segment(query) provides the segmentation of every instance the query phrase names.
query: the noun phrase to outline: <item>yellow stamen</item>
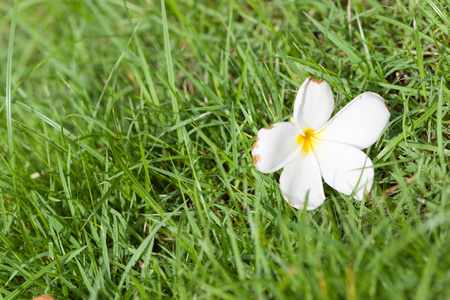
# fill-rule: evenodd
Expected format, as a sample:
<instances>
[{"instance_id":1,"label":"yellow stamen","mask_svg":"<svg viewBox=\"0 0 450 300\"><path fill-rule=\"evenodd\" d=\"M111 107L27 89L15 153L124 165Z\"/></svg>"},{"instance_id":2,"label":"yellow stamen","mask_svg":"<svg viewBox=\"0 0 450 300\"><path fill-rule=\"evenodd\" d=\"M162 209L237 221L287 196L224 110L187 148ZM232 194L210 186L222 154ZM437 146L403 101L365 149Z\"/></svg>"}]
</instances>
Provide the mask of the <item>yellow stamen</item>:
<instances>
[{"instance_id":1,"label":"yellow stamen","mask_svg":"<svg viewBox=\"0 0 450 300\"><path fill-rule=\"evenodd\" d=\"M302 152L308 153L310 149L312 150L314 149L313 144L314 143L318 140L315 136L316 133L311 129L305 129L303 132L303 134L299 134L297 138L297 144L299 145L303 145L301 149Z\"/></svg>"}]
</instances>

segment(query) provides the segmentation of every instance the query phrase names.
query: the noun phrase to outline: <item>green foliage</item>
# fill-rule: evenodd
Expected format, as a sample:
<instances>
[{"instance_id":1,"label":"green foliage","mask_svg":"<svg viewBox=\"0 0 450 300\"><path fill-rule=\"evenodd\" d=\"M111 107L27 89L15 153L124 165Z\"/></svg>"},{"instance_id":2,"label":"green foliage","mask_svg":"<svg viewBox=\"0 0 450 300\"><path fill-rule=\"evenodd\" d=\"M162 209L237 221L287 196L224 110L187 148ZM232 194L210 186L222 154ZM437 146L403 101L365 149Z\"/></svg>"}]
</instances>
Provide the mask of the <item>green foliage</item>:
<instances>
[{"instance_id":1,"label":"green foliage","mask_svg":"<svg viewBox=\"0 0 450 300\"><path fill-rule=\"evenodd\" d=\"M265 1L83 0L31 1L1 1L0 48L2 87L1 126L0 201L0 299L29 299L45 292L59 299L255 299L445 299L450 292L450 245L449 124L450 18L447 5L437 1ZM296 90L308 75L328 80L341 108L364 90L375 91L384 97L391 109L391 121L378 142L367 151L376 166L372 195L360 203L325 186L327 201L315 211L297 211L285 203L278 188L279 173L265 175L254 170L250 150L259 128L290 118ZM14 4L19 2L18 11L14 14Z\"/></svg>"}]
</instances>

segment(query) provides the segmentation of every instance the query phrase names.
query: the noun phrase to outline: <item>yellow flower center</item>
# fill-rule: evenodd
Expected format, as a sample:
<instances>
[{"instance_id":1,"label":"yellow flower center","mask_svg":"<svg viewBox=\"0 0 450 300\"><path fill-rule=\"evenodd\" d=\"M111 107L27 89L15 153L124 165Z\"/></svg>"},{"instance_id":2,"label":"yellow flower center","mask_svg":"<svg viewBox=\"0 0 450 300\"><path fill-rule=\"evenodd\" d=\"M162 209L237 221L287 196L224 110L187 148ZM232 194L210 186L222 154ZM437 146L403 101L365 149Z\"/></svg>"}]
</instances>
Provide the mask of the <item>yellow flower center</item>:
<instances>
[{"instance_id":1,"label":"yellow flower center","mask_svg":"<svg viewBox=\"0 0 450 300\"><path fill-rule=\"evenodd\" d=\"M308 153L309 151L314 149L313 144L317 142L318 140L316 136L314 135L318 134L311 129L304 129L303 134L299 134L297 138L297 144L299 145L303 145L301 149L302 152Z\"/></svg>"}]
</instances>

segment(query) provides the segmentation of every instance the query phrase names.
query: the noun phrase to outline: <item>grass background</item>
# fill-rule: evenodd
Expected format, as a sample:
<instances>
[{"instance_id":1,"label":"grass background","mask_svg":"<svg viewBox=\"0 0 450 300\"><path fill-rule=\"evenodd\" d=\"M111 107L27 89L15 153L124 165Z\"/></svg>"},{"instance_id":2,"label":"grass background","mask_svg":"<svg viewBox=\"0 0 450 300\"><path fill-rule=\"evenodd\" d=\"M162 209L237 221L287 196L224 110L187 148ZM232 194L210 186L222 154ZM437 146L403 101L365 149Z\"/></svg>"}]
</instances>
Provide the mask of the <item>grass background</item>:
<instances>
[{"instance_id":1,"label":"grass background","mask_svg":"<svg viewBox=\"0 0 450 300\"><path fill-rule=\"evenodd\" d=\"M449 112L450 20L448 1L405 1L275 1L117 0L10 0L0 2L1 119L0 142L0 299L29 299L45 292L59 299L243 299L446 299L450 292ZM297 211L284 202L277 183L280 172L264 176L253 168L250 150L259 128L290 118L296 90L308 75L329 81L340 108L364 91L375 91L385 98L392 111L389 127L367 152L376 166L373 194L360 203L325 186L327 201L314 212Z\"/></svg>"}]
</instances>

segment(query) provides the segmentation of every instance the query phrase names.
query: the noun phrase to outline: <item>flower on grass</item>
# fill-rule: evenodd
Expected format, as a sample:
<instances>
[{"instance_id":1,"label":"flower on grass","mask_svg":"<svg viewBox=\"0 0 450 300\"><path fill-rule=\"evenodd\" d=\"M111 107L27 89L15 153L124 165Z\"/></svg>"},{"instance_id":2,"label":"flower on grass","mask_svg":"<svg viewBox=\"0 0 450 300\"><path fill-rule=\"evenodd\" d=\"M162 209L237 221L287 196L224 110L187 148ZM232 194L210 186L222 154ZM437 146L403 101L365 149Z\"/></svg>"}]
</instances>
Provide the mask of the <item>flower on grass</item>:
<instances>
[{"instance_id":1,"label":"flower on grass","mask_svg":"<svg viewBox=\"0 0 450 300\"><path fill-rule=\"evenodd\" d=\"M371 189L374 173L372 162L361 149L365 149L375 143L389 120L390 112L383 98L377 94L369 92L361 94L349 103L330 120L334 105L334 101L331 89L327 82L309 77L303 83L298 91L295 101L292 122L282 122L261 129L253 146L252 153L255 166L261 173L271 173L283 168L280 178L280 187L283 197L289 204L298 209L305 208L311 210L316 208L322 204L325 198L322 179L331 187L344 194L351 195L357 200L361 200Z\"/></svg>"}]
</instances>

